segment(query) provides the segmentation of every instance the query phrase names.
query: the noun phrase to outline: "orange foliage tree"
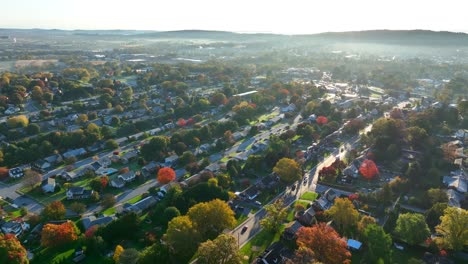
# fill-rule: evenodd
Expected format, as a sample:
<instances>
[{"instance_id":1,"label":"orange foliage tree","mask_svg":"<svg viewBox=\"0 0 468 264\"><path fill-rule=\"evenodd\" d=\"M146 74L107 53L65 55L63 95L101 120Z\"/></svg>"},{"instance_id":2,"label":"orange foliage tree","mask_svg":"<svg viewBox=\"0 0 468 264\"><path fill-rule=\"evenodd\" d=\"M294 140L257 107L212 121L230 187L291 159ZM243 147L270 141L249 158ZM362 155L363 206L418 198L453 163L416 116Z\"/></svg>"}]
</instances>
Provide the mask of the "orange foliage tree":
<instances>
[{"instance_id":1,"label":"orange foliage tree","mask_svg":"<svg viewBox=\"0 0 468 264\"><path fill-rule=\"evenodd\" d=\"M9 169L5 167L0 167L0 179L6 179L9 175Z\"/></svg>"},{"instance_id":2,"label":"orange foliage tree","mask_svg":"<svg viewBox=\"0 0 468 264\"><path fill-rule=\"evenodd\" d=\"M45 247L53 247L69 243L74 241L78 239L75 225L69 221L59 225L53 224L47 224L43 227L41 235L41 245Z\"/></svg>"},{"instance_id":3,"label":"orange foliage tree","mask_svg":"<svg viewBox=\"0 0 468 264\"><path fill-rule=\"evenodd\" d=\"M326 124L328 123L328 119L324 116L318 116L316 119L317 124L322 125Z\"/></svg>"},{"instance_id":4,"label":"orange foliage tree","mask_svg":"<svg viewBox=\"0 0 468 264\"><path fill-rule=\"evenodd\" d=\"M376 165L372 160L367 159L363 161L359 169L359 171L363 177L369 180L373 178L378 174L379 174L379 171Z\"/></svg>"},{"instance_id":5,"label":"orange foliage tree","mask_svg":"<svg viewBox=\"0 0 468 264\"><path fill-rule=\"evenodd\" d=\"M174 180L175 180L176 176L175 172L172 168L168 167L164 167L159 170L157 176L157 180L162 184L166 184Z\"/></svg>"},{"instance_id":6,"label":"orange foliage tree","mask_svg":"<svg viewBox=\"0 0 468 264\"><path fill-rule=\"evenodd\" d=\"M0 233L0 263L14 263L23 264L28 263L27 254L26 250L21 244L16 237L12 234L8 234L4 235Z\"/></svg>"},{"instance_id":7,"label":"orange foliage tree","mask_svg":"<svg viewBox=\"0 0 468 264\"><path fill-rule=\"evenodd\" d=\"M324 263L335 264L350 263L350 259L351 255L347 248L347 244L345 240L341 239L336 231L332 227L328 226L324 223L321 223L312 227L301 227L297 233L297 244L299 248L306 247L310 249L314 252L316 260Z\"/></svg>"}]
</instances>

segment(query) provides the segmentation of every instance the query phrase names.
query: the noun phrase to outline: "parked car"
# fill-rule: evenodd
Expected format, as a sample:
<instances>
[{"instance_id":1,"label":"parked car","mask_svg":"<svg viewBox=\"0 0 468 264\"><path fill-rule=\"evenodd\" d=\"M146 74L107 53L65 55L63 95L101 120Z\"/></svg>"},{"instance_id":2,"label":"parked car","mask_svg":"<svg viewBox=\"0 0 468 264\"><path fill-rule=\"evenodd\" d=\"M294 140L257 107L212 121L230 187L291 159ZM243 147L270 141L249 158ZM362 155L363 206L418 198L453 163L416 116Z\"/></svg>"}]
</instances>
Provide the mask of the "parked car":
<instances>
[{"instance_id":1,"label":"parked car","mask_svg":"<svg viewBox=\"0 0 468 264\"><path fill-rule=\"evenodd\" d=\"M259 206L262 206L261 202L257 201L254 202L254 203Z\"/></svg>"},{"instance_id":2,"label":"parked car","mask_svg":"<svg viewBox=\"0 0 468 264\"><path fill-rule=\"evenodd\" d=\"M248 230L248 226L247 225L243 226L243 227L240 233L243 234Z\"/></svg>"}]
</instances>

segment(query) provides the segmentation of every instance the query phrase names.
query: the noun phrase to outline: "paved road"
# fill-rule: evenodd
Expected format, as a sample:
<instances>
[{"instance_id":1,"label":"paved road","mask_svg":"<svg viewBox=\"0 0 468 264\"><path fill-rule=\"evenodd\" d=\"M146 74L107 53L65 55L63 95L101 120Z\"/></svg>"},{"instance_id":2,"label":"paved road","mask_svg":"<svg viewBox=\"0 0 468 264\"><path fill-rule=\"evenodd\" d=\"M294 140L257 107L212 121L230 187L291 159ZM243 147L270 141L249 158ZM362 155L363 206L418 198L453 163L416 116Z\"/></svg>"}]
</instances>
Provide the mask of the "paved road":
<instances>
[{"instance_id":1,"label":"paved road","mask_svg":"<svg viewBox=\"0 0 468 264\"><path fill-rule=\"evenodd\" d=\"M301 197L303 193L310 191L315 192L317 188L318 173L323 167L331 165L335 160L337 156L345 156L347 152L356 147L359 140L359 136L355 136L343 142L343 146L333 151L328 157L324 158L314 167L303 175L307 178L304 185L303 179L288 186L286 190L270 202L271 203L281 197L284 199L284 203L289 206ZM231 234L238 239L239 248L240 248L256 235L261 230L260 221L266 214L266 212L263 208L255 214L251 216L242 224L231 231ZM367 133L372 127L372 125L368 125L361 133ZM246 224L249 228L244 234L240 234L242 229ZM291 187L294 185L298 186L293 191ZM343 152L339 153L340 148L343 148Z\"/></svg>"}]
</instances>

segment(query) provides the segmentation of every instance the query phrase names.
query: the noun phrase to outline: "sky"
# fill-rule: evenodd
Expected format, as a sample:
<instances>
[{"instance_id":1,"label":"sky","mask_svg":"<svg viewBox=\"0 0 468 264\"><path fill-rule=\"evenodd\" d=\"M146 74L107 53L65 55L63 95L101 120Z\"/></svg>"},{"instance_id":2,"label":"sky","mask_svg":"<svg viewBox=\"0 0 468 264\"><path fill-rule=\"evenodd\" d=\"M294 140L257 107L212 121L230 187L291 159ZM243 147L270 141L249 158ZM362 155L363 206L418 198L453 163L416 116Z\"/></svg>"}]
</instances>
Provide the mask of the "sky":
<instances>
[{"instance_id":1,"label":"sky","mask_svg":"<svg viewBox=\"0 0 468 264\"><path fill-rule=\"evenodd\" d=\"M464 0L7 0L2 2L2 14L0 18L0 28L33 28L56 29L120 29L153 30L159 31L197 29L204 30L217 30L253 33L258 32L288 34L308 34L333 31L348 31L382 29L424 29L440 31L468 32L468 20L465 13L468 6L468 1Z\"/></svg>"}]
</instances>

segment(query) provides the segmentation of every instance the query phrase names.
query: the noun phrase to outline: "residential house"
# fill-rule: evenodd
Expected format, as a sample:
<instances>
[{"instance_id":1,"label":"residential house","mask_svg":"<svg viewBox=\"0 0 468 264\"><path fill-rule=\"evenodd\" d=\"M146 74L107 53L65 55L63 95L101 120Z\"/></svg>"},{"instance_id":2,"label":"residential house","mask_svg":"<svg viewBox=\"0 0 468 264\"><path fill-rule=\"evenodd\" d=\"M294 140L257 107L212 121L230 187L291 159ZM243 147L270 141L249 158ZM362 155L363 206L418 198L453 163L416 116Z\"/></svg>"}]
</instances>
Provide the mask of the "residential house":
<instances>
[{"instance_id":1,"label":"residential house","mask_svg":"<svg viewBox=\"0 0 468 264\"><path fill-rule=\"evenodd\" d=\"M54 154L50 156L49 156L43 159L52 165L55 165L63 161L63 159L61 155L59 154Z\"/></svg>"},{"instance_id":2,"label":"residential house","mask_svg":"<svg viewBox=\"0 0 468 264\"><path fill-rule=\"evenodd\" d=\"M259 194L259 192L257 188L258 187L253 186L244 191L245 196L250 200L254 200Z\"/></svg>"},{"instance_id":3,"label":"residential house","mask_svg":"<svg viewBox=\"0 0 468 264\"><path fill-rule=\"evenodd\" d=\"M75 158L86 154L87 153L85 149L83 148L80 148L76 149L70 150L64 153L63 152L63 157L66 159L74 157Z\"/></svg>"},{"instance_id":4,"label":"residential house","mask_svg":"<svg viewBox=\"0 0 468 264\"><path fill-rule=\"evenodd\" d=\"M47 179L47 184L43 185L42 188L45 193L53 193L55 190L56 185L55 178L50 177L48 178Z\"/></svg>"},{"instance_id":5,"label":"residential house","mask_svg":"<svg viewBox=\"0 0 468 264\"><path fill-rule=\"evenodd\" d=\"M93 190L87 190L83 188L85 187L72 187L67 190L66 195L68 200L89 199L93 193Z\"/></svg>"},{"instance_id":6,"label":"residential house","mask_svg":"<svg viewBox=\"0 0 468 264\"><path fill-rule=\"evenodd\" d=\"M9 173L9 177L14 178L19 178L23 176L24 176L24 172L22 168L17 167L15 168L10 169L8 173Z\"/></svg>"},{"instance_id":7,"label":"residential house","mask_svg":"<svg viewBox=\"0 0 468 264\"><path fill-rule=\"evenodd\" d=\"M320 198L314 201L313 206L317 210L328 210L333 204L337 196L336 192L332 189L329 189L324 192L324 193Z\"/></svg>"},{"instance_id":8,"label":"residential house","mask_svg":"<svg viewBox=\"0 0 468 264\"><path fill-rule=\"evenodd\" d=\"M80 176L74 172L61 171L63 172L57 175L61 177L65 180L68 181L72 181L78 178Z\"/></svg>"},{"instance_id":9,"label":"residential house","mask_svg":"<svg viewBox=\"0 0 468 264\"><path fill-rule=\"evenodd\" d=\"M462 194L453 189L448 189L447 191L448 201L448 205L452 207L462 208L461 207L462 200L463 202L465 198L464 194Z\"/></svg>"},{"instance_id":10,"label":"residential house","mask_svg":"<svg viewBox=\"0 0 468 264\"><path fill-rule=\"evenodd\" d=\"M130 161L138 157L138 151L136 150L132 150L127 152L122 156L121 155L120 160L123 164L127 164Z\"/></svg>"},{"instance_id":11,"label":"residential house","mask_svg":"<svg viewBox=\"0 0 468 264\"><path fill-rule=\"evenodd\" d=\"M85 229L86 230L93 226L98 226L105 225L118 218L113 215L111 216L105 216L97 218L94 216L89 216L82 219L82 222Z\"/></svg>"},{"instance_id":12,"label":"residential house","mask_svg":"<svg viewBox=\"0 0 468 264\"><path fill-rule=\"evenodd\" d=\"M134 204L128 204L128 203L123 206L124 208L124 212L134 212L139 215L140 214L145 210L156 204L159 200L159 199L153 196L149 196L147 197L142 199Z\"/></svg>"},{"instance_id":13,"label":"residential house","mask_svg":"<svg viewBox=\"0 0 468 264\"><path fill-rule=\"evenodd\" d=\"M159 166L157 162L153 161L151 161L151 162L147 164L143 167L142 166L141 172L144 177L148 177L155 173Z\"/></svg>"},{"instance_id":14,"label":"residential house","mask_svg":"<svg viewBox=\"0 0 468 264\"><path fill-rule=\"evenodd\" d=\"M176 170L175 169L176 179L178 179L185 175L187 172L184 168L181 168Z\"/></svg>"},{"instance_id":15,"label":"residential house","mask_svg":"<svg viewBox=\"0 0 468 264\"><path fill-rule=\"evenodd\" d=\"M297 219L302 225L307 226L311 226L316 223L315 214L316 214L314 209L311 207L309 208L300 214L297 215Z\"/></svg>"},{"instance_id":16,"label":"residential house","mask_svg":"<svg viewBox=\"0 0 468 264\"><path fill-rule=\"evenodd\" d=\"M178 155L172 155L172 156L165 158L165 164L167 167L171 167L171 166L175 165L175 164L179 158Z\"/></svg>"},{"instance_id":17,"label":"residential house","mask_svg":"<svg viewBox=\"0 0 468 264\"><path fill-rule=\"evenodd\" d=\"M282 264L286 263L292 259L294 252L280 242L275 242L266 249L253 263L260 264Z\"/></svg>"},{"instance_id":18,"label":"residential house","mask_svg":"<svg viewBox=\"0 0 468 264\"><path fill-rule=\"evenodd\" d=\"M35 162L34 162L32 167L36 170L42 173L49 171L51 168L52 170L52 165L50 163L43 159L42 159Z\"/></svg>"},{"instance_id":19,"label":"residential house","mask_svg":"<svg viewBox=\"0 0 468 264\"><path fill-rule=\"evenodd\" d=\"M277 177L272 175L268 175L260 179L256 185L258 188L263 189L271 189L277 186L279 182L278 178Z\"/></svg>"},{"instance_id":20,"label":"residential house","mask_svg":"<svg viewBox=\"0 0 468 264\"><path fill-rule=\"evenodd\" d=\"M460 175L456 176L448 177L450 176L444 176L443 181L443 183L447 185L447 188L449 188L457 191L462 194L466 193L467 191L467 179Z\"/></svg>"},{"instance_id":21,"label":"residential house","mask_svg":"<svg viewBox=\"0 0 468 264\"><path fill-rule=\"evenodd\" d=\"M110 184L112 187L119 188L123 188L125 185L125 181L120 178L115 178L117 179L112 179Z\"/></svg>"},{"instance_id":22,"label":"residential house","mask_svg":"<svg viewBox=\"0 0 468 264\"><path fill-rule=\"evenodd\" d=\"M297 239L297 233L300 228L304 226L299 222L297 221L292 221L294 222L291 222L286 225L282 235L282 238L288 241L293 241Z\"/></svg>"},{"instance_id":23,"label":"residential house","mask_svg":"<svg viewBox=\"0 0 468 264\"><path fill-rule=\"evenodd\" d=\"M13 234L17 237L21 236L22 233L30 228L30 226L28 223L21 221L8 221L10 222L5 222L0 224L0 227L3 233L6 234Z\"/></svg>"},{"instance_id":24,"label":"residential house","mask_svg":"<svg viewBox=\"0 0 468 264\"><path fill-rule=\"evenodd\" d=\"M136 175L135 172L131 171L129 171L123 174L120 174L117 178L122 180L126 183L131 182L135 179Z\"/></svg>"},{"instance_id":25,"label":"residential house","mask_svg":"<svg viewBox=\"0 0 468 264\"><path fill-rule=\"evenodd\" d=\"M282 113L290 112L294 112L296 109L296 105L293 103L290 104L286 107L282 107L281 110Z\"/></svg>"},{"instance_id":26,"label":"residential house","mask_svg":"<svg viewBox=\"0 0 468 264\"><path fill-rule=\"evenodd\" d=\"M118 172L118 170L114 168L109 168L101 167L95 171L96 175L101 176L105 175L109 176L117 172Z\"/></svg>"}]
</instances>

